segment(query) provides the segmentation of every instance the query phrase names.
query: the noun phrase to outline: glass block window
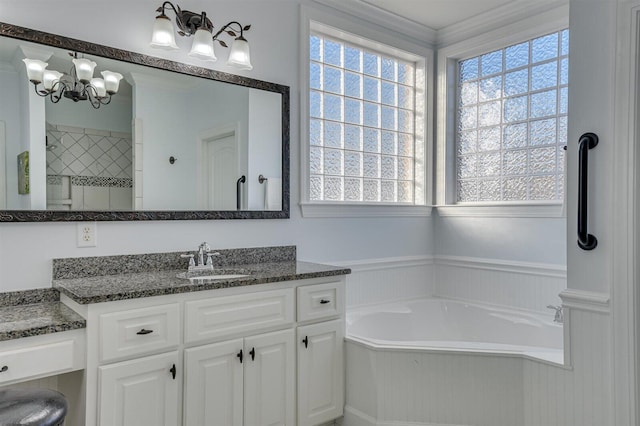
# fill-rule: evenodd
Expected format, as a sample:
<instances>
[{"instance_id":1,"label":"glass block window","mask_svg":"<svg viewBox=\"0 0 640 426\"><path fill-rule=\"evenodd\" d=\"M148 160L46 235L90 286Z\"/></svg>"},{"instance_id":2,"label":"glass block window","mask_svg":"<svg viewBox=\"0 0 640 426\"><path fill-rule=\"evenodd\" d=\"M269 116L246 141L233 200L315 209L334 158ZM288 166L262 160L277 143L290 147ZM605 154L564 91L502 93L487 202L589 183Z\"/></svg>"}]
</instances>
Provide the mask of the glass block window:
<instances>
[{"instance_id":1,"label":"glass block window","mask_svg":"<svg viewBox=\"0 0 640 426\"><path fill-rule=\"evenodd\" d=\"M415 204L415 134L416 64L319 33L310 33L309 154L309 201L363 202L368 203L400 203Z\"/></svg>"},{"instance_id":2,"label":"glass block window","mask_svg":"<svg viewBox=\"0 0 640 426\"><path fill-rule=\"evenodd\" d=\"M567 112L569 31L564 30L458 62L458 72L456 150L457 202L553 200L563 199L564 149L567 139Z\"/></svg>"}]
</instances>

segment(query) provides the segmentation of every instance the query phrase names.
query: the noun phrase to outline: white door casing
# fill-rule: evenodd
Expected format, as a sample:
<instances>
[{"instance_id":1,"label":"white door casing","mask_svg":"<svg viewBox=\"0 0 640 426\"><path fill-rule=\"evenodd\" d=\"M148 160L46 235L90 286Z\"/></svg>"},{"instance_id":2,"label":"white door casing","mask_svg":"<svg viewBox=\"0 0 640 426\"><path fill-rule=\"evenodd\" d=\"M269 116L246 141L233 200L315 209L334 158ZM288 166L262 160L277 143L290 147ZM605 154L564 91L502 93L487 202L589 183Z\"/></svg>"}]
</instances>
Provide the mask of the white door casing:
<instances>
[{"instance_id":1,"label":"white door casing","mask_svg":"<svg viewBox=\"0 0 640 426\"><path fill-rule=\"evenodd\" d=\"M199 134L198 139L198 155L199 159L198 170L198 181L200 198L199 203L202 209L219 210L236 210L236 180L241 176L240 155L240 126L238 122L209 129Z\"/></svg>"}]
</instances>

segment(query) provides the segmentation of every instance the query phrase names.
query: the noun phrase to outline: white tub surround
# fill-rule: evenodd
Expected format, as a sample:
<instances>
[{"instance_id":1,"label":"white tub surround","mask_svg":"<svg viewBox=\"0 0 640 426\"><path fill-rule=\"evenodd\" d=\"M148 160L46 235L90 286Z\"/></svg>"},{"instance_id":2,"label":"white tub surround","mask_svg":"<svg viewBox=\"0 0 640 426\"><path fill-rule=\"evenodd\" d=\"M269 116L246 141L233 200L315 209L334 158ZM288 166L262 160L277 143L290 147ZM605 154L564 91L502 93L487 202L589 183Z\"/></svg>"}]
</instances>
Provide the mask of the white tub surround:
<instances>
[{"instance_id":1,"label":"white tub surround","mask_svg":"<svg viewBox=\"0 0 640 426\"><path fill-rule=\"evenodd\" d=\"M535 380L523 373L539 371L533 366L540 365L550 371L567 371L563 364L563 327L552 320L552 316L491 306L437 298L383 304L352 309L347 314L347 392L344 424L352 426L430 425L521 426L527 405L524 395L525 385Z\"/></svg>"},{"instance_id":2,"label":"white tub surround","mask_svg":"<svg viewBox=\"0 0 640 426\"><path fill-rule=\"evenodd\" d=\"M347 340L361 343L370 348L391 351L411 350L432 352L471 353L520 356L562 365L564 361L563 354L563 326L552 321L552 317L487 305L469 303L437 298L427 298L418 300L377 305L352 310L347 313Z\"/></svg>"}]
</instances>

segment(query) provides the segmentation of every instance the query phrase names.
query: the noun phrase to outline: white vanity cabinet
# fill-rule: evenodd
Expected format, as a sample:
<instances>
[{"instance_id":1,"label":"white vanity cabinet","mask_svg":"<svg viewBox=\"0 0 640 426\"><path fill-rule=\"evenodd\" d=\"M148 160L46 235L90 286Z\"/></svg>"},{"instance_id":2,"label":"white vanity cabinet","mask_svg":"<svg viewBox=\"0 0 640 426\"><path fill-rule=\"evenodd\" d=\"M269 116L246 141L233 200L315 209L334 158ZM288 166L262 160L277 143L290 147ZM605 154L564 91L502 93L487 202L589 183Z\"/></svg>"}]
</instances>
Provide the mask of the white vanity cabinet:
<instances>
[{"instance_id":1,"label":"white vanity cabinet","mask_svg":"<svg viewBox=\"0 0 640 426\"><path fill-rule=\"evenodd\" d=\"M299 327L297 331L298 343L298 426L312 426L324 423L339 417L343 414L344 398L344 324L342 320L336 320Z\"/></svg>"},{"instance_id":2,"label":"white vanity cabinet","mask_svg":"<svg viewBox=\"0 0 640 426\"><path fill-rule=\"evenodd\" d=\"M85 365L85 329L73 330L9 340L0 342L0 385L7 385L75 371L83 369Z\"/></svg>"},{"instance_id":3,"label":"white vanity cabinet","mask_svg":"<svg viewBox=\"0 0 640 426\"><path fill-rule=\"evenodd\" d=\"M141 426L143 425L172 426L179 423L179 378L177 374L177 367L179 363L178 351L163 354L139 358L110 365L99 367L99 381L100 385L99 394L100 401L99 408L99 424L106 425Z\"/></svg>"},{"instance_id":4,"label":"white vanity cabinet","mask_svg":"<svg viewBox=\"0 0 640 426\"><path fill-rule=\"evenodd\" d=\"M344 331L344 276L326 277L228 288L81 305L63 295L62 300L87 319L87 363L85 373L86 406L84 420L85 426L155 426L159 425L208 426L290 426L315 425L341 416L344 403L343 337ZM307 348L301 343L303 338L308 338Z\"/></svg>"},{"instance_id":5,"label":"white vanity cabinet","mask_svg":"<svg viewBox=\"0 0 640 426\"><path fill-rule=\"evenodd\" d=\"M189 349L185 350L184 424L191 426L226 425L231 426L254 425L294 425L294 361L295 355L293 330L289 329Z\"/></svg>"},{"instance_id":6,"label":"white vanity cabinet","mask_svg":"<svg viewBox=\"0 0 640 426\"><path fill-rule=\"evenodd\" d=\"M298 401L298 426L315 426L337 418L343 414L344 398L344 281L338 280L333 282L297 287L298 324L311 323L307 325L299 325L297 329Z\"/></svg>"}]
</instances>

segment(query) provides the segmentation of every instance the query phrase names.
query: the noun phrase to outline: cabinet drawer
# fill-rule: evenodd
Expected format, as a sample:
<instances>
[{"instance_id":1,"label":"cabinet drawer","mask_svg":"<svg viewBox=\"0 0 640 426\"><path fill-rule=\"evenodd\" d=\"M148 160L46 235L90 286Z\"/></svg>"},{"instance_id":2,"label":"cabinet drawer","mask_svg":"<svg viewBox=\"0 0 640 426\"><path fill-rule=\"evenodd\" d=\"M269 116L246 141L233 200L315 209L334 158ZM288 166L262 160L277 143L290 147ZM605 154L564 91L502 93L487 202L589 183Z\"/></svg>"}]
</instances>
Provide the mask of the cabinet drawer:
<instances>
[{"instance_id":1,"label":"cabinet drawer","mask_svg":"<svg viewBox=\"0 0 640 426\"><path fill-rule=\"evenodd\" d=\"M155 351L177 347L179 340L180 323L179 318L179 303L164 305L105 314L100 316L101 355L101 361L105 362L125 358L130 356L150 353Z\"/></svg>"},{"instance_id":2,"label":"cabinet drawer","mask_svg":"<svg viewBox=\"0 0 640 426\"><path fill-rule=\"evenodd\" d=\"M297 288L297 319L299 322L324 319L339 316L343 310L343 298L341 282L330 282L330 283L301 286Z\"/></svg>"},{"instance_id":3,"label":"cabinet drawer","mask_svg":"<svg viewBox=\"0 0 640 426\"><path fill-rule=\"evenodd\" d=\"M77 358L78 349L76 340L72 339L53 343L43 344L39 344L34 346L0 352L0 384L57 374L77 369L79 361Z\"/></svg>"},{"instance_id":4,"label":"cabinet drawer","mask_svg":"<svg viewBox=\"0 0 640 426\"><path fill-rule=\"evenodd\" d=\"M202 300L185 302L185 343L199 342L234 335L240 336L247 333L254 334L264 330L292 324L294 320L293 288L239 295L219 297Z\"/></svg>"}]
</instances>

